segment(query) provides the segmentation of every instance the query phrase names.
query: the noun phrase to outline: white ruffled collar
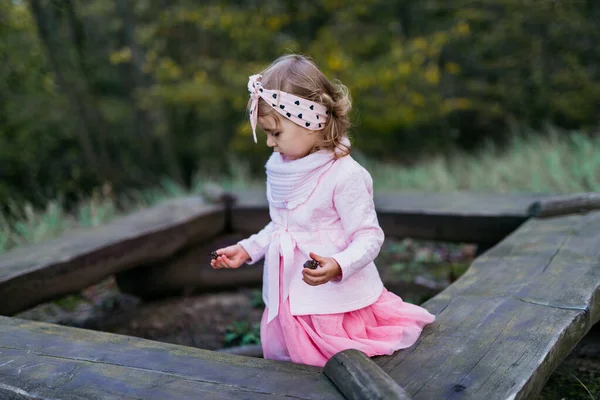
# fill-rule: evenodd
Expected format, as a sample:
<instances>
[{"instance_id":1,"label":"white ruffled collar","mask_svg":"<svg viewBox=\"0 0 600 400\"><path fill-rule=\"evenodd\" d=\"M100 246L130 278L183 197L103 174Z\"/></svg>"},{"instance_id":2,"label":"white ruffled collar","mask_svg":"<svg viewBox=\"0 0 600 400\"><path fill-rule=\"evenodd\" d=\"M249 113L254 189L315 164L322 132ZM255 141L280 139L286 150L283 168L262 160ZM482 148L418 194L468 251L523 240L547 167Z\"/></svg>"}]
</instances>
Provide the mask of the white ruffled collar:
<instances>
[{"instance_id":1,"label":"white ruffled collar","mask_svg":"<svg viewBox=\"0 0 600 400\"><path fill-rule=\"evenodd\" d=\"M295 160L287 160L282 157L280 153L274 152L266 163L267 183L267 197L271 205L277 208L283 208L292 209L305 202L315 189L322 175L332 166L335 161L334 152L323 150L308 155L302 158ZM350 141L346 138L343 142L344 145L350 146Z\"/></svg>"}]
</instances>

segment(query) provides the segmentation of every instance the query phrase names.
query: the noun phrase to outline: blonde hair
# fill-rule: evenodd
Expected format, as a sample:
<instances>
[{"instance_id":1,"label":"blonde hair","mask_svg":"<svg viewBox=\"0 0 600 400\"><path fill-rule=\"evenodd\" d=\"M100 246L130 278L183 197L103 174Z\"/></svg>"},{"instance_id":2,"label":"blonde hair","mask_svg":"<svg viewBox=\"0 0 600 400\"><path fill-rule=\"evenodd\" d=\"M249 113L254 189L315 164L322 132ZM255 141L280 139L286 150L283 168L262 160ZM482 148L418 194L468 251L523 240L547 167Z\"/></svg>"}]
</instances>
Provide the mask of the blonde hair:
<instances>
[{"instance_id":1,"label":"blonde hair","mask_svg":"<svg viewBox=\"0 0 600 400\"><path fill-rule=\"evenodd\" d=\"M329 150L335 152L338 159L351 153L351 148L343 143L343 139L347 138L351 124L349 116L352 106L351 97L347 87L339 82L331 82L319 69L314 62L307 57L293 54L280 57L262 72L262 86L270 90L281 90L323 105L329 110L329 117L323 130L317 131L321 136L317 141L317 147L312 151L321 150ZM258 117L270 116L278 123L276 116L277 112L261 98L258 105Z\"/></svg>"}]
</instances>

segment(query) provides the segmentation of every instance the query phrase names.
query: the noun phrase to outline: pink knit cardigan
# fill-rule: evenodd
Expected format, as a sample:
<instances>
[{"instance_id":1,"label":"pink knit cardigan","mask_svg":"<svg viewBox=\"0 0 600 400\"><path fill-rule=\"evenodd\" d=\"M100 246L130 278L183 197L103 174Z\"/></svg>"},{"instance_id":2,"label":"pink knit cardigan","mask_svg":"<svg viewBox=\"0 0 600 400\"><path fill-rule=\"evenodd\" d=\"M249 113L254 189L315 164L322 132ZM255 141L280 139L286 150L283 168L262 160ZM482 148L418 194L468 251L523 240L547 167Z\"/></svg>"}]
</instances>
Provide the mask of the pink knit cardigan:
<instances>
[{"instance_id":1,"label":"pink knit cardigan","mask_svg":"<svg viewBox=\"0 0 600 400\"><path fill-rule=\"evenodd\" d=\"M349 155L330 162L321 154L313 156L322 158L321 168L314 170L319 179L313 179L308 191L305 183L302 192L307 194L297 204L287 205L285 201L277 201L272 198L276 181L273 176L267 190L270 203L271 222L259 232L239 242L252 258L247 264L252 264L265 257L263 280L263 299L269 311L268 322L278 314L279 296L279 262L283 260L283 300L289 296L290 308L293 315L342 313L359 309L374 303L383 291L383 285L373 260L378 256L385 235L379 225L373 202L373 183L370 174ZM302 280L303 263L308 260L310 252L336 259L342 270L342 278L317 286L310 286ZM301 163L315 162L312 157ZM292 190L290 196L299 193Z\"/></svg>"}]
</instances>

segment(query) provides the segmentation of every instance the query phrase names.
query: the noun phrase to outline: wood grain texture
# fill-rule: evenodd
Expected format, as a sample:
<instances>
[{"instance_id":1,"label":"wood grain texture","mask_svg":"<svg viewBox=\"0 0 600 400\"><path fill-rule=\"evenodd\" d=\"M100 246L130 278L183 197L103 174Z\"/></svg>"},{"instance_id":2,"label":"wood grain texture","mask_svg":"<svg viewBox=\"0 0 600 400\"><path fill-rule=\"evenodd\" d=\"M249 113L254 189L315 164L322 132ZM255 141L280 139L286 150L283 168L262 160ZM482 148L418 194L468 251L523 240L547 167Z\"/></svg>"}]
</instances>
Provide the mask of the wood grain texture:
<instances>
[{"instance_id":1,"label":"wood grain texture","mask_svg":"<svg viewBox=\"0 0 600 400\"><path fill-rule=\"evenodd\" d=\"M230 214L232 231L243 235L248 236L257 232L266 226L271 220L265 190L258 190L238 190L231 193L236 200L233 202Z\"/></svg>"},{"instance_id":2,"label":"wood grain texture","mask_svg":"<svg viewBox=\"0 0 600 400\"><path fill-rule=\"evenodd\" d=\"M401 386L400 386L364 353L355 349L348 349L340 352L330 358L324 367L323 372L337 387L347 400L410 400L411 398Z\"/></svg>"},{"instance_id":3,"label":"wood grain texture","mask_svg":"<svg viewBox=\"0 0 600 400\"><path fill-rule=\"evenodd\" d=\"M245 356L252 357L263 358L262 346L259 344L256 345L247 345L225 348L216 350L216 351L228 354L232 354Z\"/></svg>"},{"instance_id":4,"label":"wood grain texture","mask_svg":"<svg viewBox=\"0 0 600 400\"><path fill-rule=\"evenodd\" d=\"M392 356L376 357L376 362L416 399L529 399L537 396L552 372L600 317L600 212L586 215L530 220L499 244L483 254L459 280L423 305L438 318L436 322L425 329L417 344Z\"/></svg>"},{"instance_id":5,"label":"wood grain texture","mask_svg":"<svg viewBox=\"0 0 600 400\"><path fill-rule=\"evenodd\" d=\"M404 192L376 192L374 196L375 204L380 224L388 237L408 237L419 239L483 244L489 246L497 243L521 225L528 217L528 207L534 202L549 196L541 194L491 194L469 193L428 193ZM234 231L246 234L252 234L263 228L270 220L267 201L263 188L254 190L236 191L232 193L237 199L232 211L232 225Z\"/></svg>"},{"instance_id":6,"label":"wood grain texture","mask_svg":"<svg viewBox=\"0 0 600 400\"><path fill-rule=\"evenodd\" d=\"M6 393L27 394L26 398L59 399L157 399L161 400L186 399L344 399L338 390L318 368L288 363L225 354L124 336L9 318L0 317L0 375L1 389Z\"/></svg>"},{"instance_id":7,"label":"wood grain texture","mask_svg":"<svg viewBox=\"0 0 600 400\"><path fill-rule=\"evenodd\" d=\"M48 300L85 288L115 273L137 265L163 259L194 243L206 240L222 232L225 224L225 209L218 205L205 205L200 198L182 198L134 213L97 228L71 231L53 240L16 249L0 256L0 315L11 315Z\"/></svg>"},{"instance_id":8,"label":"wood grain texture","mask_svg":"<svg viewBox=\"0 0 600 400\"><path fill-rule=\"evenodd\" d=\"M123 292L131 294L146 300L185 293L189 294L195 291L206 292L247 287L259 287L262 283L263 261L250 265L244 265L237 269L213 269L210 265L210 253L215 250L236 243L245 237L238 234L233 234L219 237L204 244L198 244L186 249L167 259L130 269L117 274L117 280L119 287Z\"/></svg>"},{"instance_id":9,"label":"wood grain texture","mask_svg":"<svg viewBox=\"0 0 600 400\"><path fill-rule=\"evenodd\" d=\"M530 215L540 218L544 218L572 214L583 213L594 210L600 209L600 193L579 193L560 196L554 196L549 198L536 201L529 207L528 211Z\"/></svg>"}]
</instances>

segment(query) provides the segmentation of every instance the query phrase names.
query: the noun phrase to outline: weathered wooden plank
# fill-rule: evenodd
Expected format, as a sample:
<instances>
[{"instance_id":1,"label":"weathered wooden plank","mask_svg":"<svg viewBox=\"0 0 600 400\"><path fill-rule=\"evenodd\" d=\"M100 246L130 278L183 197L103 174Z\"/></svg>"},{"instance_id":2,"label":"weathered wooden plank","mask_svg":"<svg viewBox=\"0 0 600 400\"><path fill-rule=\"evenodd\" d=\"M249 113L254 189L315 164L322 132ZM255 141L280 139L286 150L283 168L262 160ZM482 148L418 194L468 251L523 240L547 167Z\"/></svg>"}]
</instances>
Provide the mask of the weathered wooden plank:
<instances>
[{"instance_id":1,"label":"weathered wooden plank","mask_svg":"<svg viewBox=\"0 0 600 400\"><path fill-rule=\"evenodd\" d=\"M404 389L400 386L364 353L355 349L349 349L338 353L328 360L323 370L324 374L329 377L348 400L360 400L364 399L375 400L409 400L411 399Z\"/></svg>"},{"instance_id":2,"label":"weathered wooden plank","mask_svg":"<svg viewBox=\"0 0 600 400\"><path fill-rule=\"evenodd\" d=\"M225 348L216 350L216 351L229 354L241 355L250 357L254 357L263 358L263 352L262 347L259 343L254 345L247 345Z\"/></svg>"},{"instance_id":3,"label":"weathered wooden plank","mask_svg":"<svg viewBox=\"0 0 600 400\"><path fill-rule=\"evenodd\" d=\"M0 388L9 393L25 393L32 398L107 399L242 399L344 399L340 393L319 368L281 362L232 355L118 335L21 320L12 318L0 317Z\"/></svg>"},{"instance_id":4,"label":"weathered wooden plank","mask_svg":"<svg viewBox=\"0 0 600 400\"><path fill-rule=\"evenodd\" d=\"M497 243L521 225L529 217L528 208L533 202L548 196L543 194L494 194L472 193L428 193L404 192L375 192L375 204L380 224L389 237L408 237L419 239L473 243L492 245ZM232 224L234 231L250 234L261 229L270 221L264 189L232 192L238 201L233 205Z\"/></svg>"},{"instance_id":5,"label":"weathered wooden plank","mask_svg":"<svg viewBox=\"0 0 600 400\"><path fill-rule=\"evenodd\" d=\"M207 243L195 245L178 253L174 256L158 262L140 266L117 274L117 280L120 290L146 300L167 296L198 291L202 292L260 286L262 282L263 265L262 261L252 265L244 265L238 269L213 269L210 265L210 253L216 249L236 243L245 237L238 234L234 234L219 237Z\"/></svg>"},{"instance_id":6,"label":"weathered wooden plank","mask_svg":"<svg viewBox=\"0 0 600 400\"><path fill-rule=\"evenodd\" d=\"M140 211L93 229L71 231L53 240L20 248L0 256L0 314L10 315L53 298L85 288L115 273L140 264L162 259L191 244L211 238L224 230L226 213L222 206L204 204L200 198L182 198Z\"/></svg>"},{"instance_id":7,"label":"weathered wooden plank","mask_svg":"<svg viewBox=\"0 0 600 400\"><path fill-rule=\"evenodd\" d=\"M420 239L483 244L489 246L497 243L521 225L527 218L527 206L544 195L530 194L494 194L472 193L434 193L402 192L390 193L376 192L375 203L381 226L387 235L397 237L408 237Z\"/></svg>"},{"instance_id":8,"label":"weathered wooden plank","mask_svg":"<svg viewBox=\"0 0 600 400\"><path fill-rule=\"evenodd\" d=\"M231 227L233 232L248 236L261 230L271 220L268 207L265 190L263 189L250 189L246 190L236 190L231 193L235 199L232 205L231 214Z\"/></svg>"},{"instance_id":9,"label":"weathered wooden plank","mask_svg":"<svg viewBox=\"0 0 600 400\"><path fill-rule=\"evenodd\" d=\"M376 362L416 399L444 398L461 399L524 399L535 398L552 372L600 317L600 213L539 220L530 220L499 244L482 255L459 280L423 305L438 317L435 323L427 327L416 345L392 356L376 358Z\"/></svg>"},{"instance_id":10,"label":"weathered wooden plank","mask_svg":"<svg viewBox=\"0 0 600 400\"><path fill-rule=\"evenodd\" d=\"M579 193L552 197L536 201L529 207L528 212L533 216L540 218L550 217L578 213L582 213L600 209L600 193Z\"/></svg>"}]
</instances>

